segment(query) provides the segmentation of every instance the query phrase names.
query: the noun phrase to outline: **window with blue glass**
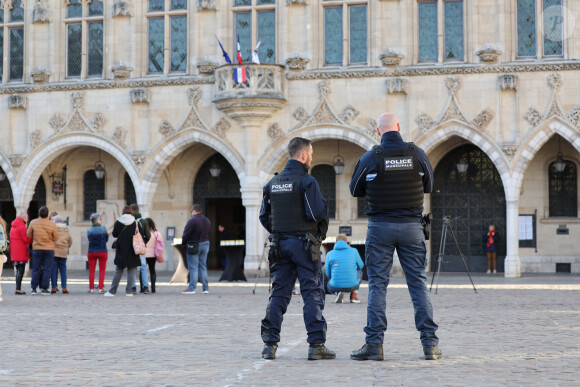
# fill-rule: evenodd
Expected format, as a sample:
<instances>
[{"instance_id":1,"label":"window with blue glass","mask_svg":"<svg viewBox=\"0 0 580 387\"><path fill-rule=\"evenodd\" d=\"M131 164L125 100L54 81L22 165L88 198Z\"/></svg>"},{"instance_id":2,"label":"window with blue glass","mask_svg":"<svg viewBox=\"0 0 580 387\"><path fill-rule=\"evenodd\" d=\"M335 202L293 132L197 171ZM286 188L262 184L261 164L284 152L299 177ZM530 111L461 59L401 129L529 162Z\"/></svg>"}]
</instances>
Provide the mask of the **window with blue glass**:
<instances>
[{"instance_id":1,"label":"window with blue glass","mask_svg":"<svg viewBox=\"0 0 580 387\"><path fill-rule=\"evenodd\" d=\"M239 38L240 48L243 63L249 63L252 59L252 54L259 41L258 55L260 63L276 63L276 23L275 0L234 0L233 15L234 26L233 43L233 62L237 63L237 43Z\"/></svg>"},{"instance_id":2,"label":"window with blue glass","mask_svg":"<svg viewBox=\"0 0 580 387\"><path fill-rule=\"evenodd\" d=\"M188 55L187 46L188 41L187 36L188 25L187 18L187 0L149 0L147 9L148 41L147 45L148 49L148 54L147 71L151 74L178 73L183 73L187 71L187 59ZM168 33L169 48L167 54L165 45L166 39L166 33Z\"/></svg>"},{"instance_id":3,"label":"window with blue glass","mask_svg":"<svg viewBox=\"0 0 580 387\"><path fill-rule=\"evenodd\" d=\"M436 1L431 1L429 2L421 2L418 4L419 32L418 53L420 62L436 62L438 59L438 36L437 3Z\"/></svg>"},{"instance_id":4,"label":"window with blue glass","mask_svg":"<svg viewBox=\"0 0 580 387\"><path fill-rule=\"evenodd\" d=\"M356 2L350 4L347 0L341 5L333 5L323 6L324 43L324 65L366 64L368 55L368 9L367 4Z\"/></svg>"},{"instance_id":5,"label":"window with blue glass","mask_svg":"<svg viewBox=\"0 0 580 387\"><path fill-rule=\"evenodd\" d=\"M517 56L523 58L530 57L534 58L540 55L544 57L561 57L564 53L565 27L564 11L564 4L563 0L516 0L517 42ZM538 8L541 12L541 20L537 21L538 13Z\"/></svg>"},{"instance_id":6,"label":"window with blue glass","mask_svg":"<svg viewBox=\"0 0 580 387\"><path fill-rule=\"evenodd\" d=\"M5 3L0 3L0 82L20 82L23 80L24 66L24 50L25 46L24 31L24 9L22 0L13 0L11 4ZM6 48L7 60L5 64L5 49Z\"/></svg>"},{"instance_id":7,"label":"window with blue glass","mask_svg":"<svg viewBox=\"0 0 580 387\"><path fill-rule=\"evenodd\" d=\"M578 212L577 168L575 163L567 160L563 160L565 167L561 172L556 167L556 162L551 163L549 167L549 217L572 217L577 218Z\"/></svg>"},{"instance_id":8,"label":"window with blue glass","mask_svg":"<svg viewBox=\"0 0 580 387\"><path fill-rule=\"evenodd\" d=\"M463 1L446 1L444 4L444 60L449 60L464 61L464 35L463 12Z\"/></svg>"},{"instance_id":9,"label":"window with blue glass","mask_svg":"<svg viewBox=\"0 0 580 387\"><path fill-rule=\"evenodd\" d=\"M65 42L66 46L66 76L69 78L99 78L103 77L104 61L104 29L103 19L104 5L103 1L95 0L85 4L80 0L70 0L66 7L65 30L66 38ZM85 39L83 42L83 30L85 30ZM83 52L88 53L83 58Z\"/></svg>"}]
</instances>

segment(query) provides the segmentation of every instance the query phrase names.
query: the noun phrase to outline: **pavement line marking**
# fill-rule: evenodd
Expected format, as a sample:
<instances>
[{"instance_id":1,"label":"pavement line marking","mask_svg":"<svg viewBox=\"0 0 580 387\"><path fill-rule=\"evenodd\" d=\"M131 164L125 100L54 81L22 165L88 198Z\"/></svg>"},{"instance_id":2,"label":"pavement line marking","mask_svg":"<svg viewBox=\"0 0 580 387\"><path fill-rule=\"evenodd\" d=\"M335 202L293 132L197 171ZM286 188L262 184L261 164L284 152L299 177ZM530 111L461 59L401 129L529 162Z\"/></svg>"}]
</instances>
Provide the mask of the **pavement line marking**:
<instances>
[{"instance_id":1,"label":"pavement line marking","mask_svg":"<svg viewBox=\"0 0 580 387\"><path fill-rule=\"evenodd\" d=\"M157 332L174 327L176 325L172 324L168 324L160 327L148 330L147 333L153 333Z\"/></svg>"}]
</instances>

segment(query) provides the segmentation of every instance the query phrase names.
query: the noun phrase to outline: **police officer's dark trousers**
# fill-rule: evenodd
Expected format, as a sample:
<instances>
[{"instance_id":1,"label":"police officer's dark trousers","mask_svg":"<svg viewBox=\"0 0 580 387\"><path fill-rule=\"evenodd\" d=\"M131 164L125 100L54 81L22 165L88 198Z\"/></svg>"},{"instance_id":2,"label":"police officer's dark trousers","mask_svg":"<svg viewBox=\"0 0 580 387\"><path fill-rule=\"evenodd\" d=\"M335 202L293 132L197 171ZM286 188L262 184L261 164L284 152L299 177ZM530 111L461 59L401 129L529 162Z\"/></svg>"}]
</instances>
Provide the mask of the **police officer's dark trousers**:
<instances>
[{"instance_id":1,"label":"police officer's dark trousers","mask_svg":"<svg viewBox=\"0 0 580 387\"><path fill-rule=\"evenodd\" d=\"M327 324L322 314L325 300L320 260L313 262L310 253L305 250L305 239L297 236L286 236L288 238L280 241L280 260L272 266L273 286L271 296L266 311L266 315L261 324L261 334L263 342L280 342L280 332L284 314L292 297L292 290L298 277L300 283L300 291L304 302L303 317L307 332L307 342L311 344L325 343Z\"/></svg>"}]
</instances>

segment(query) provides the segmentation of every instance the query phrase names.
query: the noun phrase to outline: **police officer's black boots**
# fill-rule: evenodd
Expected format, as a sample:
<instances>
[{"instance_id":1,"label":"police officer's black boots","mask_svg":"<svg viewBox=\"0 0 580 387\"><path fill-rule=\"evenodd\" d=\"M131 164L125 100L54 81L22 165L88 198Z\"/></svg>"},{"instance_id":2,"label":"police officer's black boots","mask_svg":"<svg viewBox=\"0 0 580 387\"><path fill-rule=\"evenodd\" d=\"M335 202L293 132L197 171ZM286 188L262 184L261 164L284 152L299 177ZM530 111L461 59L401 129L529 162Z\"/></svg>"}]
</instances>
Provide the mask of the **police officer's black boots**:
<instances>
[{"instance_id":1,"label":"police officer's black boots","mask_svg":"<svg viewBox=\"0 0 580 387\"><path fill-rule=\"evenodd\" d=\"M433 345L435 346L424 346L423 349L426 361L427 360L436 360L442 358L442 354L441 350L438 349L437 345Z\"/></svg>"},{"instance_id":2,"label":"police officer's black boots","mask_svg":"<svg viewBox=\"0 0 580 387\"><path fill-rule=\"evenodd\" d=\"M320 343L318 344L310 344L308 352L308 360L334 359L337 355L333 352L325 347L324 343Z\"/></svg>"},{"instance_id":3,"label":"police officer's black boots","mask_svg":"<svg viewBox=\"0 0 580 387\"><path fill-rule=\"evenodd\" d=\"M262 358L266 359L271 360L275 359L275 355L278 347L277 343L271 342L267 343L265 343L262 353Z\"/></svg>"},{"instance_id":4,"label":"police officer's black boots","mask_svg":"<svg viewBox=\"0 0 580 387\"><path fill-rule=\"evenodd\" d=\"M383 344L376 344L366 343L362 348L358 350L352 351L350 357L354 360L372 360L381 361L384 359L383 350Z\"/></svg>"}]
</instances>

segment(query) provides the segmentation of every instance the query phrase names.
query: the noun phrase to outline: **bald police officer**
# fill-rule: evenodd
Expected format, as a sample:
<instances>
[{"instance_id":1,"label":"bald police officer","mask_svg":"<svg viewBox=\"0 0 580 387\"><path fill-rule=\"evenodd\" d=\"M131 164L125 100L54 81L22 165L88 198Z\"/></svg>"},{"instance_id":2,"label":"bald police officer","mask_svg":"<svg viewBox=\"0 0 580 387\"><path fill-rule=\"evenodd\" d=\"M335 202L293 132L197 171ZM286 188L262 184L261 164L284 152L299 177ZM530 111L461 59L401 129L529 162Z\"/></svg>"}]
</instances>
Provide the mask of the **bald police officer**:
<instances>
[{"instance_id":1,"label":"bald police officer","mask_svg":"<svg viewBox=\"0 0 580 387\"><path fill-rule=\"evenodd\" d=\"M288 146L289 159L282 172L274 177L263 189L263 200L260 215L260 221L270 234L271 242L269 259L271 273L273 277L273 286L265 317L261 323L261 336L265 344L262 354L263 359L274 359L280 338L280 333L283 316L292 297L292 290L297 278L300 282L300 291L304 302L303 315L307 333L307 341L310 345L308 352L308 360L334 359L336 354L325 347L327 324L322 314L325 299L320 258L320 242L324 239L328 227L327 208L316 179L308 174L313 152L311 141L300 137L291 139Z\"/></svg>"},{"instance_id":2,"label":"bald police officer","mask_svg":"<svg viewBox=\"0 0 580 387\"><path fill-rule=\"evenodd\" d=\"M421 224L424 193L430 193L433 187L432 168L424 151L412 143L404 142L400 134L400 125L394 114L384 113L379 118L377 131L381 138L381 144L366 153L359 159L350 183L351 194L356 197L366 197L370 209L365 253L369 282L369 290L367 311L366 342L362 349L351 352L351 360L383 360L383 347L384 333L387 329L386 306L386 293L393 261L393 254L396 249L403 269L414 308L416 329L420 332L420 338L426 360L435 360L441 358L442 354L438 347L438 338L435 333L438 326L433 320L433 311L426 281L426 246Z\"/></svg>"}]
</instances>

